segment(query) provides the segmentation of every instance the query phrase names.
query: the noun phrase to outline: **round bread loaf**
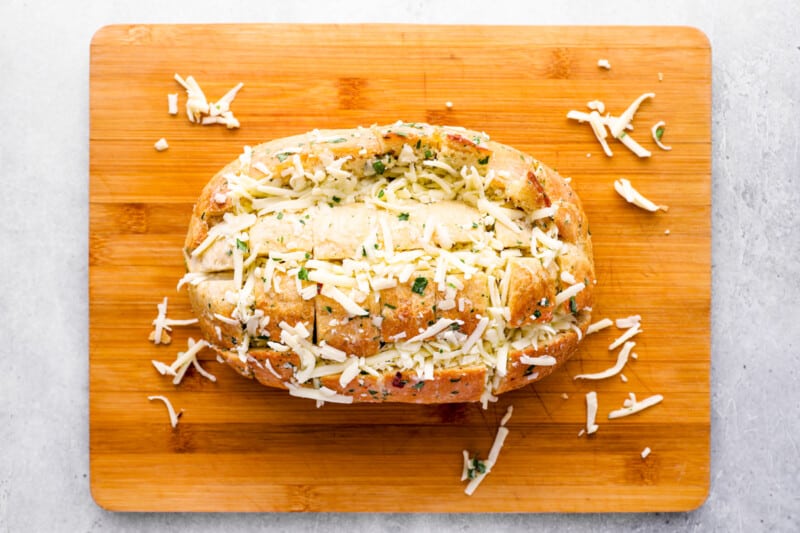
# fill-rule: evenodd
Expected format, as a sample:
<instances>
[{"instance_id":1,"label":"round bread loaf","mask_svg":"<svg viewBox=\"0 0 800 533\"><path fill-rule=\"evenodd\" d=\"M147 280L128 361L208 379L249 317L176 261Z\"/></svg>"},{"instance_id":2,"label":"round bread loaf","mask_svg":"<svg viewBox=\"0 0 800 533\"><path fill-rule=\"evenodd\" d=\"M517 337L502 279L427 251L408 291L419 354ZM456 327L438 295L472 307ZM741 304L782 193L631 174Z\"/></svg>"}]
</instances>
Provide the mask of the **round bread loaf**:
<instances>
[{"instance_id":1,"label":"round bread loaf","mask_svg":"<svg viewBox=\"0 0 800 533\"><path fill-rule=\"evenodd\" d=\"M563 178L531 156L489 139L489 135L461 128L401 122L387 126L311 132L250 147L209 181L195 206L184 246L190 299L205 339L237 371L270 387L289 389L291 395L339 403L388 401L426 403L489 401L496 395L544 378L572 356L590 321L594 275L591 240L580 200Z\"/></svg>"}]
</instances>

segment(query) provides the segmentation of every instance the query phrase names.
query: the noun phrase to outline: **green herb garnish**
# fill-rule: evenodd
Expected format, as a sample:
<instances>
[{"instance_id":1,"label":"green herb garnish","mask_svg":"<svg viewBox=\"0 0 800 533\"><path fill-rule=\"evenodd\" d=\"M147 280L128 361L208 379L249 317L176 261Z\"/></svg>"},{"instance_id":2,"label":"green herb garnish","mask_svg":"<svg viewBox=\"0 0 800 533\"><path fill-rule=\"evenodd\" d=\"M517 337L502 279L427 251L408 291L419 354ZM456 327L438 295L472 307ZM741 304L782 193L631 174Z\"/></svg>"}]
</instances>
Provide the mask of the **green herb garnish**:
<instances>
[{"instance_id":1,"label":"green herb garnish","mask_svg":"<svg viewBox=\"0 0 800 533\"><path fill-rule=\"evenodd\" d=\"M308 272L306 268L305 267L301 267L298 272L297 276L299 280L307 281L308 279Z\"/></svg>"},{"instance_id":2,"label":"green herb garnish","mask_svg":"<svg viewBox=\"0 0 800 533\"><path fill-rule=\"evenodd\" d=\"M409 213L405 213L405 212L399 214L398 219L401 221L408 221L409 219Z\"/></svg>"},{"instance_id":3,"label":"green herb garnish","mask_svg":"<svg viewBox=\"0 0 800 533\"><path fill-rule=\"evenodd\" d=\"M383 174L385 171L385 166L383 162L378 160L378 161L373 162L372 166L376 173L379 174Z\"/></svg>"},{"instance_id":4,"label":"green herb garnish","mask_svg":"<svg viewBox=\"0 0 800 533\"><path fill-rule=\"evenodd\" d=\"M385 194L385 190L383 189L381 189L378 194L377 197L379 198L383 198Z\"/></svg>"},{"instance_id":5,"label":"green herb garnish","mask_svg":"<svg viewBox=\"0 0 800 533\"><path fill-rule=\"evenodd\" d=\"M423 277L417 277L414 282L412 288L412 292L413 292L419 295L423 295L426 288L428 284L427 278Z\"/></svg>"},{"instance_id":6,"label":"green herb garnish","mask_svg":"<svg viewBox=\"0 0 800 533\"><path fill-rule=\"evenodd\" d=\"M332 196L332 198L333 202L338 203L341 201L341 198L337 196Z\"/></svg>"},{"instance_id":7,"label":"green herb garnish","mask_svg":"<svg viewBox=\"0 0 800 533\"><path fill-rule=\"evenodd\" d=\"M574 296L571 296L569 302L570 311L575 315L578 311L576 300Z\"/></svg>"},{"instance_id":8,"label":"green herb garnish","mask_svg":"<svg viewBox=\"0 0 800 533\"><path fill-rule=\"evenodd\" d=\"M286 153L279 153L275 156L280 162L284 162L288 157L288 154Z\"/></svg>"},{"instance_id":9,"label":"green herb garnish","mask_svg":"<svg viewBox=\"0 0 800 533\"><path fill-rule=\"evenodd\" d=\"M425 159L432 159L434 156L433 152L431 150L427 149L424 151Z\"/></svg>"},{"instance_id":10,"label":"green herb garnish","mask_svg":"<svg viewBox=\"0 0 800 533\"><path fill-rule=\"evenodd\" d=\"M415 390L420 390L424 387L425 383L424 381L421 381L417 383L413 385L412 384L412 388L417 389Z\"/></svg>"},{"instance_id":11,"label":"green herb garnish","mask_svg":"<svg viewBox=\"0 0 800 533\"><path fill-rule=\"evenodd\" d=\"M384 306L394 310L395 308L396 310L396 306L388 303L385 303Z\"/></svg>"},{"instance_id":12,"label":"green herb garnish","mask_svg":"<svg viewBox=\"0 0 800 533\"><path fill-rule=\"evenodd\" d=\"M489 161L489 156L486 156L486 157L478 159L478 163L481 165L486 165Z\"/></svg>"},{"instance_id":13,"label":"green herb garnish","mask_svg":"<svg viewBox=\"0 0 800 533\"><path fill-rule=\"evenodd\" d=\"M330 306L325 306L325 310L330 314L332 313L332 307Z\"/></svg>"},{"instance_id":14,"label":"green herb garnish","mask_svg":"<svg viewBox=\"0 0 800 533\"><path fill-rule=\"evenodd\" d=\"M279 212L276 214L276 218L279 220L283 219L283 212Z\"/></svg>"},{"instance_id":15,"label":"green herb garnish","mask_svg":"<svg viewBox=\"0 0 800 533\"><path fill-rule=\"evenodd\" d=\"M533 311L533 316L537 319L541 317L541 312L537 309Z\"/></svg>"},{"instance_id":16,"label":"green herb garnish","mask_svg":"<svg viewBox=\"0 0 800 533\"><path fill-rule=\"evenodd\" d=\"M338 138L328 141L330 143L339 143L346 142L346 139L344 138Z\"/></svg>"},{"instance_id":17,"label":"green herb garnish","mask_svg":"<svg viewBox=\"0 0 800 533\"><path fill-rule=\"evenodd\" d=\"M658 127L656 130L656 138L660 141L662 137L664 132L664 128L662 127Z\"/></svg>"},{"instance_id":18,"label":"green herb garnish","mask_svg":"<svg viewBox=\"0 0 800 533\"><path fill-rule=\"evenodd\" d=\"M236 245L237 249L244 253L248 253L249 249L249 247L247 243L237 238L236 241Z\"/></svg>"}]
</instances>

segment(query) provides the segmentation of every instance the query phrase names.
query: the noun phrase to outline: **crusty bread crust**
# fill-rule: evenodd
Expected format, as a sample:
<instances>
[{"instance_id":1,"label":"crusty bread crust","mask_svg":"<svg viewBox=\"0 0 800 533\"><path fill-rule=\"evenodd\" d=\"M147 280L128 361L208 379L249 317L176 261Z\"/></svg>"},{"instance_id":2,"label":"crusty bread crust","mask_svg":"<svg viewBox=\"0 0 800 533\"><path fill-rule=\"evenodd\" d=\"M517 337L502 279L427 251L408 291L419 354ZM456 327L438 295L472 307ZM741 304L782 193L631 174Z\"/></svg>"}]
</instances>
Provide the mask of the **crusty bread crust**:
<instances>
[{"instance_id":1,"label":"crusty bread crust","mask_svg":"<svg viewBox=\"0 0 800 533\"><path fill-rule=\"evenodd\" d=\"M255 168L267 168L279 178L293 163L283 150L302 148L296 155L307 169L319 163L323 152L338 158L350 156L341 168L361 177L365 164L384 154L398 155L406 144L422 159L431 152L454 168L475 166L483 173L494 170L496 175L489 187L501 191L507 202L528 213L554 205L557 209L551 221L558 229L559 239L565 243L565 251L546 269L538 259L521 258L512 264L509 294L509 328L550 321L556 311L556 295L567 287L557 273L566 269L587 287L561 306L560 311L575 314L576 325L539 344L538 349L510 350L504 376L482 365L437 369L432 380L420 381L415 372L385 372L379 377L363 372L345 386L339 384L340 373L319 378L319 384L359 402L395 402L430 403L480 401L488 383L497 395L545 378L571 357L590 322L595 279L588 223L579 198L560 175L525 153L488 139L475 132L458 128L399 123L389 126L323 131L275 140L252 149L251 164L245 168L237 158L209 181L194 208L185 242L186 265L190 272L219 272L206 281L189 287L189 296L204 337L236 371L271 387L287 388L301 360L293 351L280 352L261 347L250 347L245 358L236 348L243 342L243 328L218 319L216 315L230 317L233 307L224 294L234 288L231 278L232 261L224 246L207 251L199 261L190 254L233 207L225 174L241 172L255 179L263 175ZM464 280L468 304L464 310L439 311L440 295L430 290L422 297L410 297L415 276L428 276L422 271L394 289L379 291L379 297L368 296L369 317L346 319L347 313L333 299L320 295L304 301L294 288L296 281L283 277L281 292L257 283L255 289L256 307L274 316L266 328L271 339L280 339L279 322L302 323L321 341L356 356L371 356L400 333L410 337L439 318L463 319L462 332L471 333L488 304L488 295L479 282ZM262 242L249 244L279 251L312 249L311 242L280 243L270 238L275 230L273 226L261 228ZM535 367L521 362L523 356L535 357L543 355L554 356L556 365ZM329 241L324 249L334 258L338 252L336 240ZM397 231L414 232L414 228L397 227ZM381 317L378 328L370 317ZM297 223L290 216L280 223ZM354 233L364 221L352 224ZM334 143L314 139L337 139Z\"/></svg>"}]
</instances>

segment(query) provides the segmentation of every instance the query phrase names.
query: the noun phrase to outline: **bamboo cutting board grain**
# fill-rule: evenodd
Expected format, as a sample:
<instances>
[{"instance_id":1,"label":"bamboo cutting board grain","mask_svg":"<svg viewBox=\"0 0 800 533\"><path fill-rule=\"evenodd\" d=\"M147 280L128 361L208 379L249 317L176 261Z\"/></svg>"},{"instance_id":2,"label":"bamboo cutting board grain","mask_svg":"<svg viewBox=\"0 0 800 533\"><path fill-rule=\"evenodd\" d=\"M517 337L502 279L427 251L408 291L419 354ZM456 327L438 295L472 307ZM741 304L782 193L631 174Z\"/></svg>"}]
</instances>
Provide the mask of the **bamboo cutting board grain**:
<instances>
[{"instance_id":1,"label":"bamboo cutting board grain","mask_svg":"<svg viewBox=\"0 0 800 533\"><path fill-rule=\"evenodd\" d=\"M91 485L95 500L107 509L182 511L391 511L466 512L689 510L703 503L709 486L710 268L710 47L705 37L694 29L654 27L486 27L375 25L274 25L148 26L103 27L92 40L90 87L90 426ZM241 378L203 352L204 365L219 378L214 384L191 371L177 388L153 370L151 358L170 363L197 329L176 328L172 345L156 347L146 341L158 301L169 295L169 317L189 317L188 297L174 288L183 271L181 247L191 207L204 183L247 145L308 130L395 122L399 119L463 126L486 131L494 139L529 152L572 179L590 218L598 279L595 318L642 315L644 333L634 338L639 359L625 366L626 384L618 376L601 382L573 381L572 375L609 368L617 356L606 347L619 332L614 327L589 337L567 367L542 382L503 396L485 412L479 405L326 405L322 408ZM616 115L643 92L657 93L636 115L632 135L654 155L642 161L615 142L613 159L604 157L588 126L565 120L566 113L598 98ZM232 106L242 125L240 130L194 126L182 115L167 115L167 92L184 92L172 79L174 72L195 77L213 101L241 80L245 85ZM465 496L460 478L462 449L487 455L501 416L512 403L515 408L506 445L495 468L472 498ZM671 207L668 213L650 214L625 203L611 187L617 177L627 177L643 194ZM621 406L628 393L665 395L663 404L628 418L608 421L605 414ZM598 391L600 431L590 437L576 437L585 420L584 393ZM183 414L177 429L170 428L163 405L146 399L164 393ZM664 139L674 150L659 151L648 130L659 119L668 123ZM171 148L159 154L152 145L165 136ZM596 67L600 57L611 61L610 72ZM639 455L647 445L653 452L645 461Z\"/></svg>"}]
</instances>

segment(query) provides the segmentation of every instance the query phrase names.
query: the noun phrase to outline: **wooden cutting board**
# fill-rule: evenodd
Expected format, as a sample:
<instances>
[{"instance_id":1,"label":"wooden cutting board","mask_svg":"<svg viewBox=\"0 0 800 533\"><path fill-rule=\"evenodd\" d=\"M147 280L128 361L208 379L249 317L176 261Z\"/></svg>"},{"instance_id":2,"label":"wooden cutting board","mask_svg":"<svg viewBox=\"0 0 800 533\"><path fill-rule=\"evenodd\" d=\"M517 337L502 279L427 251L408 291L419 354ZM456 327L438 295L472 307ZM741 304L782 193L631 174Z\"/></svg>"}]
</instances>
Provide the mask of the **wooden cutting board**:
<instances>
[{"instance_id":1,"label":"wooden cutting board","mask_svg":"<svg viewBox=\"0 0 800 533\"><path fill-rule=\"evenodd\" d=\"M92 494L107 509L146 511L400 511L455 512L596 511L676 511L692 509L704 502L709 486L710 372L710 48L706 37L694 29L657 27L519 27L364 25L139 25L103 27L91 43L90 122L90 446ZM181 247L192 204L205 182L246 145L313 129L388 123L400 120L459 125L488 132L492 138L531 153L573 180L590 219L598 278L595 318L642 315L644 333L635 338L638 357L624 368L627 384L618 377L598 382L574 381L572 375L612 367L617 355L606 347L621 332L612 327L588 338L567 367L542 382L503 396L486 411L478 405L316 405L247 381L203 352L204 365L219 378L214 384L191 371L178 387L152 369L151 359L170 362L198 330L177 327L172 346L154 346L146 340L158 301L169 295L169 317L190 317L188 298L174 289L183 272ZM615 141L613 158L604 157L588 126L566 120L566 113L598 98L617 115L642 92L658 94L635 115L633 136L654 155L640 160ZM241 80L245 85L232 106L242 125L239 130L197 126L167 113L167 92L184 92L173 80L174 72L195 77L213 101ZM463 448L486 456L508 405L515 406L508 440L495 468L472 498L465 495L460 480ZM644 194L671 210L652 214L625 203L612 189L617 177L627 177ZM632 417L607 421L606 413L621 406L630 391L640 398L661 392L664 403ZM584 393L598 391L600 431L588 438L576 436L585 423ZM147 401L153 394L166 394L184 414L173 431L162 403ZM648 129L662 119L671 153L656 149ZM152 144L162 136L170 142L169 150L156 153ZM612 70L597 68L600 57L609 59ZM653 452L644 461L639 454L647 445Z\"/></svg>"}]
</instances>

